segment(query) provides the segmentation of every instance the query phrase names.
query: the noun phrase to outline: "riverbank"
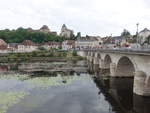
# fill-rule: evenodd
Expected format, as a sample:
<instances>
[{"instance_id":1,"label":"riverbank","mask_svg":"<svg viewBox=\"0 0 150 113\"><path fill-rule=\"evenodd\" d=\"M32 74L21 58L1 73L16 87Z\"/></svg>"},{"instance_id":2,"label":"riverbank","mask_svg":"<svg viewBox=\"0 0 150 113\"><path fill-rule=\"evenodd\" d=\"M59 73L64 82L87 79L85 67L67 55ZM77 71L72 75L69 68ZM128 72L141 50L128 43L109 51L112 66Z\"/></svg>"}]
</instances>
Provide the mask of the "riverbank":
<instances>
[{"instance_id":1,"label":"riverbank","mask_svg":"<svg viewBox=\"0 0 150 113\"><path fill-rule=\"evenodd\" d=\"M0 56L0 62L3 63L11 63L26 62L45 62L62 61L64 62L70 60L75 61L82 60L85 58L78 56L77 55L76 51L33 51L35 52L25 53L11 53L3 55Z\"/></svg>"}]
</instances>

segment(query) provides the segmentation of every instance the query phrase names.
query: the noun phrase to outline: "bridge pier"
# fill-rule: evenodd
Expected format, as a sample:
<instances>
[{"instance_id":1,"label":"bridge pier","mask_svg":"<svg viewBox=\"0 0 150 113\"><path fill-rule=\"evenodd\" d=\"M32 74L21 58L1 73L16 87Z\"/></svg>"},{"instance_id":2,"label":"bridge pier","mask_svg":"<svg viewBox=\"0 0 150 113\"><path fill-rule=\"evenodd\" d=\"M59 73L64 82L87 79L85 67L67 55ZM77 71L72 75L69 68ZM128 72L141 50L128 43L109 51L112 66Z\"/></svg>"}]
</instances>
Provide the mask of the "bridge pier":
<instances>
[{"instance_id":1,"label":"bridge pier","mask_svg":"<svg viewBox=\"0 0 150 113\"><path fill-rule=\"evenodd\" d=\"M95 65L99 65L99 59L98 58L94 58L94 60L93 64Z\"/></svg>"},{"instance_id":2,"label":"bridge pier","mask_svg":"<svg viewBox=\"0 0 150 113\"><path fill-rule=\"evenodd\" d=\"M138 95L145 96L150 96L150 76L147 76L144 72L140 71L137 71L134 78L134 93Z\"/></svg>"},{"instance_id":3,"label":"bridge pier","mask_svg":"<svg viewBox=\"0 0 150 113\"><path fill-rule=\"evenodd\" d=\"M102 69L110 69L110 67L108 67L105 63L103 59L100 59L99 62L99 68Z\"/></svg>"},{"instance_id":4,"label":"bridge pier","mask_svg":"<svg viewBox=\"0 0 150 113\"><path fill-rule=\"evenodd\" d=\"M89 61L90 60L90 56L89 55L85 58Z\"/></svg>"},{"instance_id":5,"label":"bridge pier","mask_svg":"<svg viewBox=\"0 0 150 113\"><path fill-rule=\"evenodd\" d=\"M116 74L116 69L117 67L115 63L111 63L110 66L110 76L112 77L116 77L117 73Z\"/></svg>"},{"instance_id":6,"label":"bridge pier","mask_svg":"<svg viewBox=\"0 0 150 113\"><path fill-rule=\"evenodd\" d=\"M110 68L106 66L104 60L103 59L99 59L99 65L100 73L106 75L104 74L108 74L108 76L110 72Z\"/></svg>"},{"instance_id":7,"label":"bridge pier","mask_svg":"<svg viewBox=\"0 0 150 113\"><path fill-rule=\"evenodd\" d=\"M89 60L92 64L93 62L93 57L91 56L90 55Z\"/></svg>"}]
</instances>

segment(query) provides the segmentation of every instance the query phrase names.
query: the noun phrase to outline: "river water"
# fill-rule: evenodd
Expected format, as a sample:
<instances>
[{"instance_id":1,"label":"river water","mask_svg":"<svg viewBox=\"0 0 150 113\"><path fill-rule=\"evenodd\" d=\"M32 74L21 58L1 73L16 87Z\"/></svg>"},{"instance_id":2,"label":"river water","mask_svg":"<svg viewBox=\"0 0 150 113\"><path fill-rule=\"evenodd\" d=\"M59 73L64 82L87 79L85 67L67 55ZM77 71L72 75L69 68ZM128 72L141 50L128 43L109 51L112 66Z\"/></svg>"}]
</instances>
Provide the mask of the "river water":
<instances>
[{"instance_id":1,"label":"river water","mask_svg":"<svg viewBox=\"0 0 150 113\"><path fill-rule=\"evenodd\" d=\"M150 113L150 98L146 97L136 96L138 95L133 94L133 78L111 78L104 74L103 74L96 69L85 61L73 62L70 61L66 62L62 62L40 63L41 62L35 63L9 64L1 64L0 67L1 74L0 77L0 113Z\"/></svg>"}]
</instances>

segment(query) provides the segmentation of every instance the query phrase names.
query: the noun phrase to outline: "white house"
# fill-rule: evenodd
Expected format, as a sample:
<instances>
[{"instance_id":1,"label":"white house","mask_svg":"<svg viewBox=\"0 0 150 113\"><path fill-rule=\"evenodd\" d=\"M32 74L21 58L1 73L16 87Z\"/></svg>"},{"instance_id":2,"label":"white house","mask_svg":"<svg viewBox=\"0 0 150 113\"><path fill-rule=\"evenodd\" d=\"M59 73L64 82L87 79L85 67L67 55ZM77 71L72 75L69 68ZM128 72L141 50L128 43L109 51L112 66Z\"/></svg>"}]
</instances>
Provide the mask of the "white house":
<instances>
[{"instance_id":1,"label":"white house","mask_svg":"<svg viewBox=\"0 0 150 113\"><path fill-rule=\"evenodd\" d=\"M146 43L150 44L150 30L146 28L145 29L141 31L138 35L137 41L139 44L143 44Z\"/></svg>"},{"instance_id":2,"label":"white house","mask_svg":"<svg viewBox=\"0 0 150 113\"><path fill-rule=\"evenodd\" d=\"M30 40L24 40L22 43L18 44L18 46L16 52L31 52L37 50L38 46L33 42Z\"/></svg>"},{"instance_id":3,"label":"white house","mask_svg":"<svg viewBox=\"0 0 150 113\"><path fill-rule=\"evenodd\" d=\"M63 41L62 45L62 49L65 50L71 50L75 48L75 41L73 40L66 40L64 41Z\"/></svg>"},{"instance_id":4,"label":"white house","mask_svg":"<svg viewBox=\"0 0 150 113\"><path fill-rule=\"evenodd\" d=\"M101 43L101 38L99 37L89 36L84 37L78 38L75 42L75 48L78 49L82 49L95 48L99 47Z\"/></svg>"},{"instance_id":5,"label":"white house","mask_svg":"<svg viewBox=\"0 0 150 113\"><path fill-rule=\"evenodd\" d=\"M43 44L42 43L42 47L44 47L44 48L49 50L50 49L59 49L61 47L61 43L59 42L47 42Z\"/></svg>"}]
</instances>

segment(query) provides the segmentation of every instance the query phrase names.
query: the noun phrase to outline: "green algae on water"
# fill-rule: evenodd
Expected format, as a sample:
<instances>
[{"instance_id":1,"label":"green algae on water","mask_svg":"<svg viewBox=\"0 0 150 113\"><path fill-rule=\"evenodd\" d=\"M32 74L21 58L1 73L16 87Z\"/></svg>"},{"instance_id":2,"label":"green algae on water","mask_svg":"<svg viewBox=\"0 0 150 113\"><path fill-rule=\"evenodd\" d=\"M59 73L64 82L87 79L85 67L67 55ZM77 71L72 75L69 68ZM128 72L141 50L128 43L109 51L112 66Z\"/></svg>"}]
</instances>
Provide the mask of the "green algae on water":
<instances>
[{"instance_id":1,"label":"green algae on water","mask_svg":"<svg viewBox=\"0 0 150 113\"><path fill-rule=\"evenodd\" d=\"M0 92L0 113L6 113L7 109L13 105L16 104L28 94L24 92Z\"/></svg>"}]
</instances>

